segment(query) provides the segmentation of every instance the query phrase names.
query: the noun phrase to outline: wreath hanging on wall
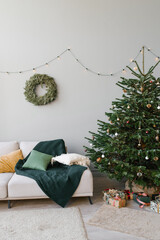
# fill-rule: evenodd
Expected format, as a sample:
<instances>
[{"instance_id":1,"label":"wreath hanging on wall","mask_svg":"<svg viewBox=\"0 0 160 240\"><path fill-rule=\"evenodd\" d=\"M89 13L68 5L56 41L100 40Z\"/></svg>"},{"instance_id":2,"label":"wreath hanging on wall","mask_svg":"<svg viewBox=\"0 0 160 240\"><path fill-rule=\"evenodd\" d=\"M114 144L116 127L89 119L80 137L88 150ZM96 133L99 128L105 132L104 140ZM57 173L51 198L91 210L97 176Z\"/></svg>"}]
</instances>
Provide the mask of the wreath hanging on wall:
<instances>
[{"instance_id":1,"label":"wreath hanging on wall","mask_svg":"<svg viewBox=\"0 0 160 240\"><path fill-rule=\"evenodd\" d=\"M57 95L57 86L53 78L47 75L43 74L34 74L27 82L26 80L25 90L24 94L26 98L26 100L34 104L35 105L45 105L55 100L55 99ZM44 84L46 88L46 90L47 92L43 95L42 96L38 96L36 92L36 89L38 85L41 85L42 89Z\"/></svg>"}]
</instances>

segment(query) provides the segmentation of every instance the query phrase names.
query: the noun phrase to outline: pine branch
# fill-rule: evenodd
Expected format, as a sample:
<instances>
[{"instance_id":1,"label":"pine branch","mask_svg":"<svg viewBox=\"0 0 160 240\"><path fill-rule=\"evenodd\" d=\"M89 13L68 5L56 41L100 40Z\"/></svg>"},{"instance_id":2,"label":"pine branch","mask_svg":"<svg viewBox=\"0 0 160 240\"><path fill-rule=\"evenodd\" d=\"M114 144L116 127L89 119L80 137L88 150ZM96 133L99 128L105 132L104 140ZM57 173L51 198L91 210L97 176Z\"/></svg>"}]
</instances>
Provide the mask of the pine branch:
<instances>
[{"instance_id":1,"label":"pine branch","mask_svg":"<svg viewBox=\"0 0 160 240\"><path fill-rule=\"evenodd\" d=\"M133 74L134 75L139 78L142 76L138 74L132 69L128 66L127 67Z\"/></svg>"},{"instance_id":2,"label":"pine branch","mask_svg":"<svg viewBox=\"0 0 160 240\"><path fill-rule=\"evenodd\" d=\"M137 62L138 61L134 61L141 75L145 76L145 74L143 74Z\"/></svg>"}]
</instances>

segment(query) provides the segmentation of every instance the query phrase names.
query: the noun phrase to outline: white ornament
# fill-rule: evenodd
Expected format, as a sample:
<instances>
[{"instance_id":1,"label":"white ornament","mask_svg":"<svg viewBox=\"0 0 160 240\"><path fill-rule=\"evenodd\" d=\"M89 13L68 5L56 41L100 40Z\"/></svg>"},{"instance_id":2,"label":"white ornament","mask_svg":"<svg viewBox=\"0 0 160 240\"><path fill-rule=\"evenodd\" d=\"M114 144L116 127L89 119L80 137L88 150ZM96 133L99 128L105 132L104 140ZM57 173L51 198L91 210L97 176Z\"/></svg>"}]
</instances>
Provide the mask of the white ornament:
<instances>
[{"instance_id":1,"label":"white ornament","mask_svg":"<svg viewBox=\"0 0 160 240\"><path fill-rule=\"evenodd\" d=\"M92 142L91 144L90 142L90 146L93 146Z\"/></svg>"},{"instance_id":2,"label":"white ornament","mask_svg":"<svg viewBox=\"0 0 160 240\"><path fill-rule=\"evenodd\" d=\"M102 154L102 158L106 157L104 156L106 155Z\"/></svg>"},{"instance_id":3,"label":"white ornament","mask_svg":"<svg viewBox=\"0 0 160 240\"><path fill-rule=\"evenodd\" d=\"M145 159L148 160L149 158L150 157L146 156Z\"/></svg>"},{"instance_id":4,"label":"white ornament","mask_svg":"<svg viewBox=\"0 0 160 240\"><path fill-rule=\"evenodd\" d=\"M157 108L159 111L160 107L160 106L158 106Z\"/></svg>"},{"instance_id":5,"label":"white ornament","mask_svg":"<svg viewBox=\"0 0 160 240\"><path fill-rule=\"evenodd\" d=\"M115 136L118 136L118 133L116 131Z\"/></svg>"},{"instance_id":6,"label":"white ornament","mask_svg":"<svg viewBox=\"0 0 160 240\"><path fill-rule=\"evenodd\" d=\"M141 171L140 173L139 171L137 174L138 177L141 177L142 175Z\"/></svg>"}]
</instances>

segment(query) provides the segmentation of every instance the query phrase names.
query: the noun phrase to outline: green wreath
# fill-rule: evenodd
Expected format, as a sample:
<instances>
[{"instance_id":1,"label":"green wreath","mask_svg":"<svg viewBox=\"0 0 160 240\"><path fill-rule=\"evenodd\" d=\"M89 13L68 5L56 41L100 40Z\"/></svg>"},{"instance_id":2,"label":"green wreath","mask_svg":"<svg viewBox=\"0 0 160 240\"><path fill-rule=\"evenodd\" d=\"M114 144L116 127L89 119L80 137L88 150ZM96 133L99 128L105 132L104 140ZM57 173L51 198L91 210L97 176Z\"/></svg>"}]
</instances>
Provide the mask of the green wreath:
<instances>
[{"instance_id":1,"label":"green wreath","mask_svg":"<svg viewBox=\"0 0 160 240\"><path fill-rule=\"evenodd\" d=\"M57 93L57 87L55 82L53 78L47 75L43 74L34 74L27 82L26 80L25 90L24 94L26 98L26 100L34 104L35 105L45 105L51 102L56 99ZM36 87L39 85L41 85L42 88L44 83L45 84L47 92L42 96L38 96L36 93Z\"/></svg>"}]
</instances>

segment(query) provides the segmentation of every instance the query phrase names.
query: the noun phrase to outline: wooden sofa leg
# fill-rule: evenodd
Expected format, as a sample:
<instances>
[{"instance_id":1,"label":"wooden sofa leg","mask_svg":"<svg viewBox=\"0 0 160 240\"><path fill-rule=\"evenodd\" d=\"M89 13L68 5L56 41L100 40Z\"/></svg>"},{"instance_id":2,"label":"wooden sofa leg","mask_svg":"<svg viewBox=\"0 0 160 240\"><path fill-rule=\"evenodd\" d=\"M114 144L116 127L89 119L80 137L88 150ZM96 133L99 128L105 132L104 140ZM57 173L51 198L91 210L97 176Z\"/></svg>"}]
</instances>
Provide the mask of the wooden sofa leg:
<instances>
[{"instance_id":1,"label":"wooden sofa leg","mask_svg":"<svg viewBox=\"0 0 160 240\"><path fill-rule=\"evenodd\" d=\"M90 203L92 206L93 203L91 199L91 197L88 197Z\"/></svg>"},{"instance_id":2,"label":"wooden sofa leg","mask_svg":"<svg viewBox=\"0 0 160 240\"><path fill-rule=\"evenodd\" d=\"M11 207L11 202L12 201L8 200L8 209L12 208Z\"/></svg>"}]
</instances>

